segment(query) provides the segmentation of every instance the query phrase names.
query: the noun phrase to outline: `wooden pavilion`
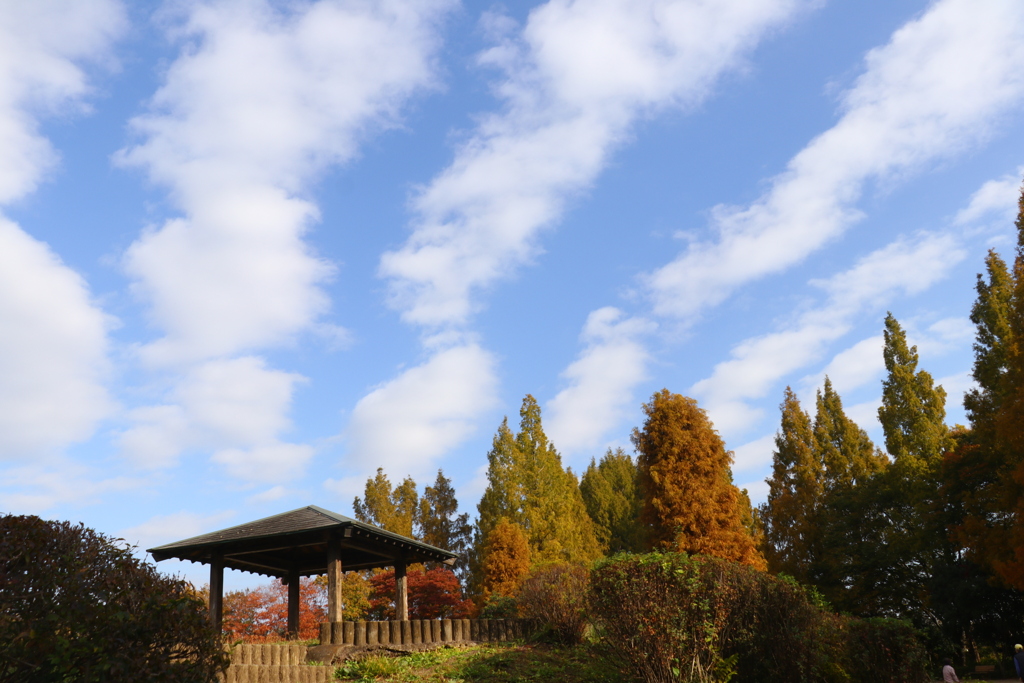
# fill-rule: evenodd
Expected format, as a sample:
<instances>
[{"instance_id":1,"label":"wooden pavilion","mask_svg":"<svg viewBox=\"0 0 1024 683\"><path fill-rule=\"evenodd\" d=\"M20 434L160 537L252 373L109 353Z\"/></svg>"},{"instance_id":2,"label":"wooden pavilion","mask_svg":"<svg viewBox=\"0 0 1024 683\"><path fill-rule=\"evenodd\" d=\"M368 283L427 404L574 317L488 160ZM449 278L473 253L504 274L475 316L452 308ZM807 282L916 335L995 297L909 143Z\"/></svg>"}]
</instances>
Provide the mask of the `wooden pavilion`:
<instances>
[{"instance_id":1,"label":"wooden pavilion","mask_svg":"<svg viewBox=\"0 0 1024 683\"><path fill-rule=\"evenodd\" d=\"M298 632L300 576L328 575L328 622L342 622L341 590L343 571L394 567L396 579L396 620L408 620L407 565L429 561L453 564L457 556L452 553L315 506L302 508L147 550L157 562L173 558L210 565L210 617L217 629L221 626L223 603L223 573L224 567L279 578L288 586L288 631L293 634Z\"/></svg>"}]
</instances>

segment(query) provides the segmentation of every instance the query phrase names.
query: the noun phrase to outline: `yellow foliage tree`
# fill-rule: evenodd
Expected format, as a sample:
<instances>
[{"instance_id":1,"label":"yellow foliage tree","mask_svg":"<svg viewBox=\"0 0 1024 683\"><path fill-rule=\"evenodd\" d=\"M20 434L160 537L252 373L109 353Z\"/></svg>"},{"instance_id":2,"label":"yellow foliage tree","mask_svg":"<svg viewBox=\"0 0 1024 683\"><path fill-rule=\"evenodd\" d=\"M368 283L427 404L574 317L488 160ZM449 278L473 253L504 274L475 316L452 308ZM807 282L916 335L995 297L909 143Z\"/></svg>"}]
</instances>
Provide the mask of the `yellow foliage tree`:
<instances>
[{"instance_id":1,"label":"yellow foliage tree","mask_svg":"<svg viewBox=\"0 0 1024 683\"><path fill-rule=\"evenodd\" d=\"M647 418L642 428L633 429L632 440L639 455L640 484L644 495L641 517L653 546L709 555L748 564L762 570L766 568L765 559L757 549L750 532L743 526L740 491L732 484L730 467L732 458L708 417L695 400L663 389L653 395L650 402L642 406Z\"/></svg>"}]
</instances>

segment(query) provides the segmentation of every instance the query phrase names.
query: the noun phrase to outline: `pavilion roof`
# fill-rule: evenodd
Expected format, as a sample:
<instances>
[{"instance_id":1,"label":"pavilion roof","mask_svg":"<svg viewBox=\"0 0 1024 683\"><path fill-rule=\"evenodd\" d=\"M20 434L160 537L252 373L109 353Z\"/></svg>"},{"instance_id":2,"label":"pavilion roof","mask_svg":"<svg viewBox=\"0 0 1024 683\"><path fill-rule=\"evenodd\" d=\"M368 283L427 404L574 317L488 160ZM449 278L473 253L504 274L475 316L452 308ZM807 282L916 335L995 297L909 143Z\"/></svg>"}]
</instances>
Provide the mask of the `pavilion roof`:
<instances>
[{"instance_id":1,"label":"pavilion roof","mask_svg":"<svg viewBox=\"0 0 1024 683\"><path fill-rule=\"evenodd\" d=\"M413 563L432 561L450 564L458 557L453 553L313 505L153 548L148 550L156 562L172 558L208 564L217 553L223 556L225 567L269 576L286 577L293 570L304 576L326 573L328 537L334 536L340 539L342 551L342 565L345 570L365 569L392 566L397 562Z\"/></svg>"}]
</instances>

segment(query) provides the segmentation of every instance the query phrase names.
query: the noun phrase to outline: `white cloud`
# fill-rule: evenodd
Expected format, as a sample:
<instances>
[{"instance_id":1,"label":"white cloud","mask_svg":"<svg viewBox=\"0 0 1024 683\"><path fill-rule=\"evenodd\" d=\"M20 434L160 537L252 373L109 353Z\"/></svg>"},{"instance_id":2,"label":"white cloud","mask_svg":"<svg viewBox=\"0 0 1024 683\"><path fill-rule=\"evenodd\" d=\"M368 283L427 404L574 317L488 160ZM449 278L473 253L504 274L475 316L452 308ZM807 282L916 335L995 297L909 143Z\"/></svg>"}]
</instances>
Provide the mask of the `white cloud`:
<instances>
[{"instance_id":1,"label":"white cloud","mask_svg":"<svg viewBox=\"0 0 1024 683\"><path fill-rule=\"evenodd\" d=\"M184 216L145 231L125 253L124 266L163 336L139 350L150 367L185 367L185 378L170 390L171 403L137 409L130 416L137 422L121 436L121 447L133 460L157 466L172 464L183 449L207 448L231 476L255 482L300 476L314 449L282 441L297 375L269 370L258 357L226 358L292 342L305 331L344 341L345 330L321 320L330 304L320 286L333 274L333 266L313 252L303 237L320 215L306 195L312 183L328 166L352 160L365 136L396 124L400 108L413 94L435 85L434 56L439 46L438 23L454 4L451 0L318 1L274 6L266 0L213 0L182 5L167 33L183 45L145 113L130 122L140 141L115 155L120 164L143 168L154 181L167 187Z\"/></svg>"},{"instance_id":2,"label":"white cloud","mask_svg":"<svg viewBox=\"0 0 1024 683\"><path fill-rule=\"evenodd\" d=\"M0 510L5 512L43 515L54 508L94 504L101 502L109 496L124 491L137 490L146 483L137 478L122 475L104 478L103 474L65 456L59 456L44 462L37 461L0 470Z\"/></svg>"},{"instance_id":3,"label":"white cloud","mask_svg":"<svg viewBox=\"0 0 1024 683\"><path fill-rule=\"evenodd\" d=\"M135 423L118 438L123 453L139 467L161 468L173 465L182 451L195 448L216 449L213 460L225 466L234 477L250 481L279 481L299 477L313 452L311 447L280 442L281 435L290 429L291 423L287 417L296 385L306 380L300 375L269 369L260 357L244 357L234 359L209 361L193 367L174 388L167 404L140 408L131 412L130 417Z\"/></svg>"},{"instance_id":4,"label":"white cloud","mask_svg":"<svg viewBox=\"0 0 1024 683\"><path fill-rule=\"evenodd\" d=\"M760 479L737 485L738 488L747 490L752 505L756 506L766 502L769 491L769 486L766 480Z\"/></svg>"},{"instance_id":5,"label":"white cloud","mask_svg":"<svg viewBox=\"0 0 1024 683\"><path fill-rule=\"evenodd\" d=\"M57 155L48 141L37 133L37 123L33 113L54 113L71 107L82 108L82 97L89 93L90 88L82 62L108 61L113 42L123 31L126 25L122 4L114 0L96 0L90 3L71 0L34 0L30 2L8 2L0 4L0 150L0 205L21 197L34 190L46 171L55 163Z\"/></svg>"},{"instance_id":6,"label":"white cloud","mask_svg":"<svg viewBox=\"0 0 1024 683\"><path fill-rule=\"evenodd\" d=\"M691 243L684 253L646 278L657 314L688 318L719 302L744 283L790 267L838 235L861 216L854 206L869 178L888 184L930 162L962 152L989 136L1003 114L1019 104L1024 94L1024 5L1014 0L995 0L981 4L968 0L939 0L925 13L897 30L888 44L868 52L865 71L843 98L843 115L835 126L815 139L791 160L786 171L773 180L770 191L747 208L716 206L712 218L719 239Z\"/></svg>"},{"instance_id":7,"label":"white cloud","mask_svg":"<svg viewBox=\"0 0 1024 683\"><path fill-rule=\"evenodd\" d=\"M943 387L946 392L947 397L946 401L947 413L959 406L963 404L963 396L968 390L978 387L970 370L966 370L961 372L935 379L935 384Z\"/></svg>"},{"instance_id":8,"label":"white cloud","mask_svg":"<svg viewBox=\"0 0 1024 683\"><path fill-rule=\"evenodd\" d=\"M107 370L106 318L91 301L86 283L44 244L33 239L0 215L0 323L4 331L0 341L0 459L54 450L89 437L98 421L111 412L113 404L104 387Z\"/></svg>"},{"instance_id":9,"label":"white cloud","mask_svg":"<svg viewBox=\"0 0 1024 683\"><path fill-rule=\"evenodd\" d=\"M412 237L399 249L382 255L380 273L390 279L391 301L406 321L429 327L464 323L474 309L473 294L509 274L537 253L537 233L558 219L568 198L584 190L606 164L609 154L625 140L635 119L663 107L693 107L704 99L722 74L738 67L767 31L782 24L799 9L816 3L797 0L722 0L708 4L674 0L603 0L592 3L551 0L532 11L523 30L482 55L482 63L503 69L506 77L495 87L506 108L484 118L469 140L457 150L454 161L421 192L413 204L417 214ZM499 31L509 27L509 19L490 17L489 25Z\"/></svg>"},{"instance_id":10,"label":"white cloud","mask_svg":"<svg viewBox=\"0 0 1024 683\"><path fill-rule=\"evenodd\" d=\"M329 305L319 286L332 272L330 265L310 251L302 236L319 216L316 207L301 196L324 167L352 159L363 136L395 122L399 108L412 94L434 83L433 55L439 43L436 27L451 1L307 2L279 10L263 0L227 0L191 4L183 25L170 29L185 44L151 103L150 112L131 121L142 142L118 153L119 162L144 168L156 182L167 185L186 216L144 233L125 254L125 266L140 296L152 304L153 320L167 335L143 351L154 362L190 361L289 341L297 333L311 328Z\"/></svg>"},{"instance_id":11,"label":"white cloud","mask_svg":"<svg viewBox=\"0 0 1024 683\"><path fill-rule=\"evenodd\" d=\"M438 352L424 363L404 371L401 375L378 387L362 398L354 408L348 430L349 446L347 466L367 472L382 467L394 476L431 474L437 458L460 443L473 432L476 419L496 406L496 380L493 356L475 344L466 344Z\"/></svg>"},{"instance_id":12,"label":"white cloud","mask_svg":"<svg viewBox=\"0 0 1024 683\"><path fill-rule=\"evenodd\" d=\"M103 384L108 373L106 328L109 322L91 299L87 284L45 244L31 237L20 227L0 215L0 329L0 456L0 460L52 454L69 444L90 437L98 421L109 414L114 406ZM41 0L29 3L2 3L0 12L0 204L10 203L33 191L58 158L49 141L38 134L38 116L81 108L90 86L82 63L108 60L112 43L125 27L121 4L105 0L88 3Z\"/></svg>"},{"instance_id":13,"label":"white cloud","mask_svg":"<svg viewBox=\"0 0 1024 683\"><path fill-rule=\"evenodd\" d=\"M862 310L878 308L898 292L906 295L921 292L943 277L966 254L957 239L950 234L924 234L912 239L901 238L861 259L850 269L827 280L813 282L830 295L824 306L806 311L787 329L744 340L731 350L731 359L717 364L711 376L694 384L691 391L702 398L704 406L722 432L741 432L762 416L763 412L748 405L745 401L764 397L780 378L819 359L830 342L838 339L849 331L852 319ZM866 346L851 352L851 361L866 362ZM852 381L852 377L840 376L842 383Z\"/></svg>"},{"instance_id":14,"label":"white cloud","mask_svg":"<svg viewBox=\"0 0 1024 683\"><path fill-rule=\"evenodd\" d=\"M732 468L734 473L760 469L771 464L775 447L775 434L771 433L744 444L734 450L734 464Z\"/></svg>"},{"instance_id":15,"label":"white cloud","mask_svg":"<svg viewBox=\"0 0 1024 683\"><path fill-rule=\"evenodd\" d=\"M822 374L829 377L836 392L842 395L879 378L885 371L883 355L884 338L880 335L874 335L859 342L835 355ZM823 377L815 376L811 383L816 387L821 385Z\"/></svg>"},{"instance_id":16,"label":"white cloud","mask_svg":"<svg viewBox=\"0 0 1024 683\"><path fill-rule=\"evenodd\" d=\"M615 427L633 402L633 388L646 378L649 354L640 339L654 330L654 324L641 318L625 318L620 310L609 306L590 312L580 338L585 346L580 355L561 375L570 384L547 403L546 431L559 449L569 454L595 448L607 432Z\"/></svg>"},{"instance_id":17,"label":"white cloud","mask_svg":"<svg viewBox=\"0 0 1024 683\"><path fill-rule=\"evenodd\" d=\"M182 511L177 513L155 516L140 524L117 532L117 536L143 550L165 544L194 537L220 528L235 516L234 511L224 511L206 515L190 512Z\"/></svg>"},{"instance_id":18,"label":"white cloud","mask_svg":"<svg viewBox=\"0 0 1024 683\"><path fill-rule=\"evenodd\" d=\"M881 405L880 395L879 398L849 406L844 406L844 411L849 419L850 419L867 432L876 432L881 429L881 425L878 419L878 410ZM877 443L876 445L884 450L884 443Z\"/></svg>"},{"instance_id":19,"label":"white cloud","mask_svg":"<svg viewBox=\"0 0 1024 683\"><path fill-rule=\"evenodd\" d=\"M1024 166L1017 168L1016 173L1005 175L997 179L987 181L973 194L967 207L957 213L954 222L959 225L964 225L974 223L985 217L992 216L1003 221L1010 222L1015 218L1017 211L1017 203L1021 190L1021 182L1024 175Z\"/></svg>"}]
</instances>

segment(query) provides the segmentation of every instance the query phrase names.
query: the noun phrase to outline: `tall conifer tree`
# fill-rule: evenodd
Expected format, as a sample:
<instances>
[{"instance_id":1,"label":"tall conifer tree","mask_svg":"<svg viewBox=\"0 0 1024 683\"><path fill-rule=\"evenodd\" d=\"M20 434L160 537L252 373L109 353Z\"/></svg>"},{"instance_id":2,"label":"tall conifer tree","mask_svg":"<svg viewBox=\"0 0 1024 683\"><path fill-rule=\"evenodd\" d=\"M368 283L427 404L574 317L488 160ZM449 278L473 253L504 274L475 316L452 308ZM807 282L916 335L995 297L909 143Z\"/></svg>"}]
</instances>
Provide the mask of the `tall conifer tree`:
<instances>
[{"instance_id":1,"label":"tall conifer tree","mask_svg":"<svg viewBox=\"0 0 1024 683\"><path fill-rule=\"evenodd\" d=\"M644 546L639 521L639 515L641 500L637 466L628 454L620 448L613 450L609 449L599 463L593 460L581 478L580 489L588 512L595 526L597 538L606 554L621 552L641 552Z\"/></svg>"},{"instance_id":2,"label":"tall conifer tree","mask_svg":"<svg viewBox=\"0 0 1024 683\"><path fill-rule=\"evenodd\" d=\"M841 487L848 487L862 481L885 468L888 461L884 454L877 450L865 431L845 415L840 396L835 391L830 379L826 375L823 388L817 394L814 427L815 442L823 468L823 483L825 490L831 491Z\"/></svg>"},{"instance_id":3,"label":"tall conifer tree","mask_svg":"<svg viewBox=\"0 0 1024 683\"><path fill-rule=\"evenodd\" d=\"M439 469L434 485L426 487L420 501L419 519L420 537L422 541L458 555L455 565L455 572L464 580L467 569L467 554L472 537L472 526L469 522L469 513L458 514L458 501L450 480L443 475L443 471Z\"/></svg>"},{"instance_id":4,"label":"tall conifer tree","mask_svg":"<svg viewBox=\"0 0 1024 683\"><path fill-rule=\"evenodd\" d=\"M414 530L418 524L419 514L419 503L416 485L412 478L408 477L398 486L393 488L389 479L384 473L382 468L378 468L376 475L367 480L364 491L364 499L356 497L353 503L354 516L359 520L407 537L414 537Z\"/></svg>"},{"instance_id":5,"label":"tall conifer tree","mask_svg":"<svg viewBox=\"0 0 1024 683\"><path fill-rule=\"evenodd\" d=\"M775 438L772 475L768 481L769 489L768 498L762 509L765 531L765 553L769 569L774 572L784 572L803 582L810 581L812 566L816 559L816 517L824 489L825 472L810 419L792 389L787 386L781 406L781 427Z\"/></svg>"},{"instance_id":6,"label":"tall conifer tree","mask_svg":"<svg viewBox=\"0 0 1024 683\"><path fill-rule=\"evenodd\" d=\"M520 431L513 437L505 419L499 428L488 456L488 485L478 507L479 514L474 542L474 573L483 559L482 550L491 531L502 517L520 526L528 537L533 562L555 561L586 562L600 557L600 548L580 493L578 480L571 470L563 468L559 454L548 440L543 430L540 407L530 394L522 400Z\"/></svg>"},{"instance_id":7,"label":"tall conifer tree","mask_svg":"<svg viewBox=\"0 0 1024 683\"><path fill-rule=\"evenodd\" d=\"M916 346L908 346L905 333L894 316L890 313L886 316L884 336L885 342L883 353L887 376L883 383L882 405L877 412L883 428L888 452L898 468L905 471L908 476L919 477L938 464L942 456L953 445L944 421L946 393L941 386L934 386L931 375L923 370L917 371L918 357Z\"/></svg>"},{"instance_id":8,"label":"tall conifer tree","mask_svg":"<svg viewBox=\"0 0 1024 683\"><path fill-rule=\"evenodd\" d=\"M641 488L645 497L640 517L654 547L670 548L691 553L700 553L737 561L763 569L766 565L751 536L742 523L739 491L731 482L731 456L706 414L694 400L663 389L652 396L651 401L642 407L647 417L642 428L634 429L632 439L638 453Z\"/></svg>"}]
</instances>

